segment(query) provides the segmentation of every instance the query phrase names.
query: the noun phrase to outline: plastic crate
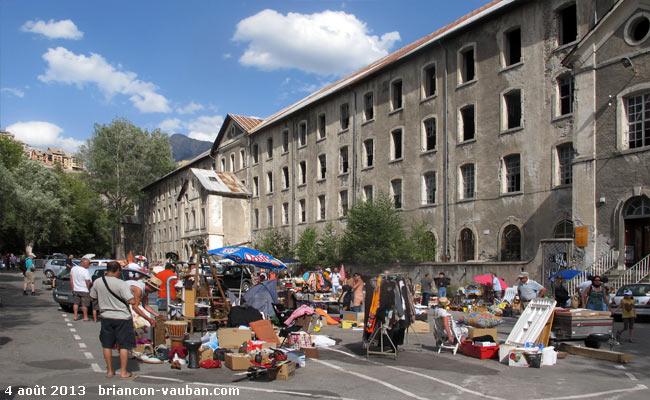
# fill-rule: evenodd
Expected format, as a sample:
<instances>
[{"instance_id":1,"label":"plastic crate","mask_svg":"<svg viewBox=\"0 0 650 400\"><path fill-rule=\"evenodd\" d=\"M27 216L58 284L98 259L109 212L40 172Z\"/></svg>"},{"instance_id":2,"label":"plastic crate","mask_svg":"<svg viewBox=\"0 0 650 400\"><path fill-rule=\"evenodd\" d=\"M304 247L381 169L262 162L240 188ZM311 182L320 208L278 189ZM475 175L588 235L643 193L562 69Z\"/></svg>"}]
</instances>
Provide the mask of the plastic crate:
<instances>
[{"instance_id":1,"label":"plastic crate","mask_svg":"<svg viewBox=\"0 0 650 400\"><path fill-rule=\"evenodd\" d=\"M472 341L465 341L461 342L462 352L464 355L476 358L483 359L497 358L499 347L498 345L494 346L483 347L475 346Z\"/></svg>"}]
</instances>

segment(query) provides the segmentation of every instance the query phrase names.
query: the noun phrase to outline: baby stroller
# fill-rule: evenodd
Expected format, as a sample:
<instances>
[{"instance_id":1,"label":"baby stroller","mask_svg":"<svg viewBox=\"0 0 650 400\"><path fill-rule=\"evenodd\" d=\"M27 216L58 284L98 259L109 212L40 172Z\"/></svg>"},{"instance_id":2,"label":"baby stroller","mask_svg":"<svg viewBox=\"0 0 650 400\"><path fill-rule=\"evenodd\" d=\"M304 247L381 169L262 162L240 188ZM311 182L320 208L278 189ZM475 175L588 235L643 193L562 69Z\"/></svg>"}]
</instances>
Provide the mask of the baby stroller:
<instances>
[{"instance_id":1,"label":"baby stroller","mask_svg":"<svg viewBox=\"0 0 650 400\"><path fill-rule=\"evenodd\" d=\"M275 314L279 321L280 329L277 336L284 338L280 346L281 348L291 333L301 331L309 332L311 328L312 317L311 315L307 316L307 315L294 319L289 326L285 325L285 321L290 317L295 310L285 308L283 304L277 303L272 303Z\"/></svg>"}]
</instances>

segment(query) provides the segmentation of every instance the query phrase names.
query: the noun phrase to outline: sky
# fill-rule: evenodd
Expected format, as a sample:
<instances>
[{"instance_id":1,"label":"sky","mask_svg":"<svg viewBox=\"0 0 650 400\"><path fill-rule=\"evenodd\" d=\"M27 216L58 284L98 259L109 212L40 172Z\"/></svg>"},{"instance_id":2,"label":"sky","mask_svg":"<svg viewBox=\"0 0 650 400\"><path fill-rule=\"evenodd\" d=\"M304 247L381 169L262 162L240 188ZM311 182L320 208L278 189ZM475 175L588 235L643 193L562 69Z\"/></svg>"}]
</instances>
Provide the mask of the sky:
<instances>
[{"instance_id":1,"label":"sky","mask_svg":"<svg viewBox=\"0 0 650 400\"><path fill-rule=\"evenodd\" d=\"M196 139L213 141L227 113L265 118L315 91L428 34L485 4L489 0L287 0L283 1L229 0L121 0L99 1L77 0L0 0L0 129L7 130L29 145L42 148L54 147L73 152L93 135L95 124L108 125L116 118L125 118L143 129L183 134Z\"/></svg>"}]
</instances>

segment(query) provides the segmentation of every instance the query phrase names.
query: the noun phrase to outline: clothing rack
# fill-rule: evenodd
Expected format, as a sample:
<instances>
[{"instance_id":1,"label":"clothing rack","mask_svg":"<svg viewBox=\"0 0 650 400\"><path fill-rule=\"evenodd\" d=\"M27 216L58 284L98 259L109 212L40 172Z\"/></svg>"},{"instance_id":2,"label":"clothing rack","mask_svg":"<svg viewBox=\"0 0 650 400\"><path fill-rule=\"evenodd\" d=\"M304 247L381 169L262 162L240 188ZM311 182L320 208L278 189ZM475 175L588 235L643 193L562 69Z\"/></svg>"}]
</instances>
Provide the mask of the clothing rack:
<instances>
[{"instance_id":1,"label":"clothing rack","mask_svg":"<svg viewBox=\"0 0 650 400\"><path fill-rule=\"evenodd\" d=\"M397 348L393 342L388 334L388 329L382 321L377 329L375 328L367 343L367 352L366 356L368 359L370 355L377 355L390 356L396 359L398 355ZM377 334L381 335L378 340L379 342L379 351L369 350L376 339ZM385 351L384 346L384 337L388 338L388 344L390 344L392 351Z\"/></svg>"}]
</instances>

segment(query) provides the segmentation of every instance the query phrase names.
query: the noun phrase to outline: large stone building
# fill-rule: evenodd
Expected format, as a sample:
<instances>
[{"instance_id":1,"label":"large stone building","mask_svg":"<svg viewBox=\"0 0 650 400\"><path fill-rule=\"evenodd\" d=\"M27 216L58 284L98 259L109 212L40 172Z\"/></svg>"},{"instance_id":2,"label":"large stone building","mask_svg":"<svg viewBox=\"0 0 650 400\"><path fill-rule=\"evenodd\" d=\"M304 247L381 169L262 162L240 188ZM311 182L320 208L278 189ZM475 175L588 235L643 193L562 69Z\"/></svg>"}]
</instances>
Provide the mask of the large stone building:
<instances>
[{"instance_id":1,"label":"large stone building","mask_svg":"<svg viewBox=\"0 0 650 400\"><path fill-rule=\"evenodd\" d=\"M427 221L438 246L436 262L475 262L535 261L534 269L550 258L556 264L586 266L612 251L634 245L634 262L649 253L648 151L650 147L650 85L648 65L650 3L640 0L497 0L362 69L263 120L228 115L210 153L201 157L204 168L235 175L250 192L249 206L235 208L250 242L269 228L277 228L297 241L305 227L322 228L329 221L342 228L348 208L360 199L370 199L381 191L389 194L406 219ZM150 193L171 184L166 177L148 187ZM577 227L580 241L573 242ZM158 229L154 223L146 229Z\"/></svg>"}]
</instances>

